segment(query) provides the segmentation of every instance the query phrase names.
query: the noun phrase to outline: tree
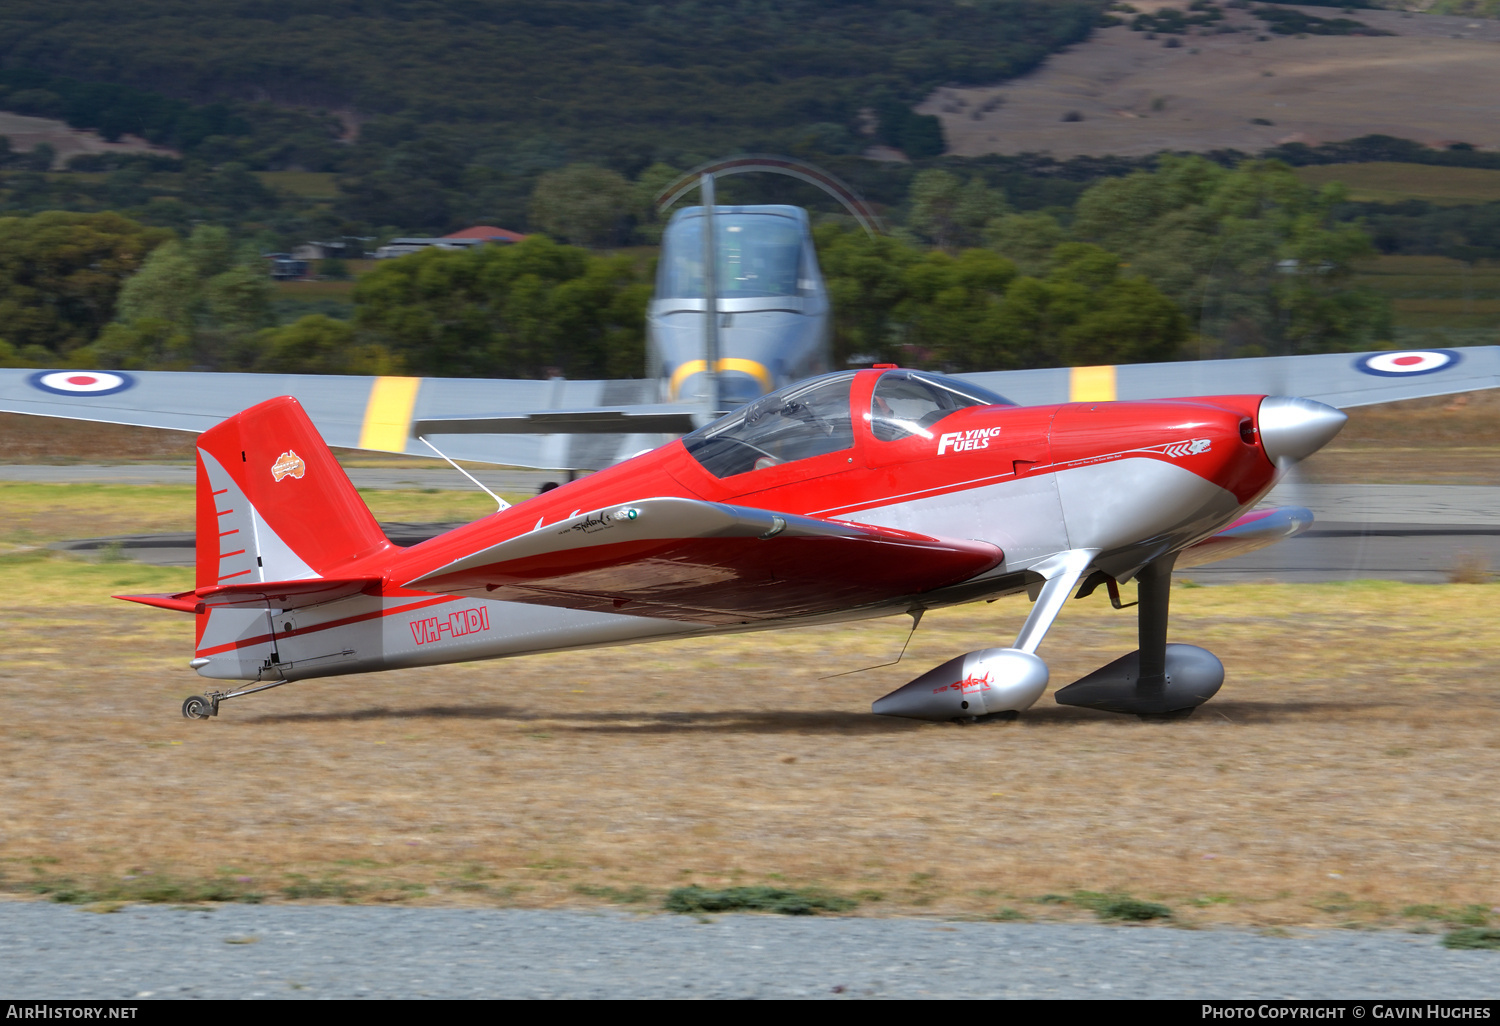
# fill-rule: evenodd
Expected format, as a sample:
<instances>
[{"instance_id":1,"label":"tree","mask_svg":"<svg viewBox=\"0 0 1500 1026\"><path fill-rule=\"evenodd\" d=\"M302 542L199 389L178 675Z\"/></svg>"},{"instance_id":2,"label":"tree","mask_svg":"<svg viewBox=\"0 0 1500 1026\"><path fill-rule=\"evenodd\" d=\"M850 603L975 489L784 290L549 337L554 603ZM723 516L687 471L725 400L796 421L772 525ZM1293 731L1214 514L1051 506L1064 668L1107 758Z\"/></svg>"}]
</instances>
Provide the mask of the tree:
<instances>
[{"instance_id":1,"label":"tree","mask_svg":"<svg viewBox=\"0 0 1500 1026\"><path fill-rule=\"evenodd\" d=\"M7 341L34 362L64 362L69 355L92 342L114 316L122 285L156 247L171 237L169 231L147 227L114 213L82 214L53 211L26 217L0 218L0 320Z\"/></svg>"},{"instance_id":2,"label":"tree","mask_svg":"<svg viewBox=\"0 0 1500 1026\"><path fill-rule=\"evenodd\" d=\"M1074 238L1094 242L1126 258L1131 274L1151 282L1184 309L1204 339L1204 354L1246 356L1370 348L1389 335L1390 314L1387 302L1371 291L1352 285L1353 261L1374 252L1368 237L1358 228L1333 222L1333 209L1345 196L1337 185L1315 190L1301 183L1288 166L1276 161L1247 161L1231 171L1198 157L1163 157L1158 170L1102 182L1082 194L1073 225Z\"/></svg>"},{"instance_id":3,"label":"tree","mask_svg":"<svg viewBox=\"0 0 1500 1026\"><path fill-rule=\"evenodd\" d=\"M843 232L827 225L814 232L834 309L834 353L840 363L852 356L960 371L1170 360L1177 357L1188 332L1187 320L1173 301L1145 279L1127 276L1119 256L1093 244L1063 243L1050 248L1035 275L1018 275L1015 263L988 249L924 252L898 239Z\"/></svg>"},{"instance_id":4,"label":"tree","mask_svg":"<svg viewBox=\"0 0 1500 1026\"><path fill-rule=\"evenodd\" d=\"M919 361L952 370L998 369L1017 366L1014 348L999 315L1008 286L1015 277L1015 265L989 250L967 249L953 257L938 250L904 269L905 297L894 311L894 319L901 325L907 363Z\"/></svg>"},{"instance_id":5,"label":"tree","mask_svg":"<svg viewBox=\"0 0 1500 1026\"><path fill-rule=\"evenodd\" d=\"M895 309L906 297L905 269L923 257L920 249L892 236L870 236L862 232L848 232L830 224L815 229L814 236L833 311L833 346L835 362L840 365L854 355L880 362L897 359L899 342L895 328Z\"/></svg>"},{"instance_id":6,"label":"tree","mask_svg":"<svg viewBox=\"0 0 1500 1026\"><path fill-rule=\"evenodd\" d=\"M329 374L386 375L401 373L400 363L383 346L361 343L352 324L324 315L316 314L303 317L289 325L262 332L258 340L261 355L254 369L266 372Z\"/></svg>"},{"instance_id":7,"label":"tree","mask_svg":"<svg viewBox=\"0 0 1500 1026\"><path fill-rule=\"evenodd\" d=\"M1049 265L1052 251L1067 239L1067 233L1054 216L1039 212L1010 214L992 219L985 225L984 236L985 245L1013 262L1021 273L1029 275L1044 275Z\"/></svg>"},{"instance_id":8,"label":"tree","mask_svg":"<svg viewBox=\"0 0 1500 1026\"><path fill-rule=\"evenodd\" d=\"M907 220L908 227L936 247L952 252L961 247L978 245L985 224L1007 212L1004 195L990 189L977 177L965 183L950 173L939 169L929 169L914 175L909 192L910 211Z\"/></svg>"},{"instance_id":9,"label":"tree","mask_svg":"<svg viewBox=\"0 0 1500 1026\"><path fill-rule=\"evenodd\" d=\"M531 219L536 227L564 241L595 248L619 243L623 240L634 204L632 184L619 173L587 164L573 165L541 175L533 192L529 210Z\"/></svg>"},{"instance_id":10,"label":"tree","mask_svg":"<svg viewBox=\"0 0 1500 1026\"><path fill-rule=\"evenodd\" d=\"M656 162L647 167L638 175L633 187L633 205L638 221L638 234L653 244L658 244L670 211L658 215L656 208L656 195L680 176L682 172L666 163Z\"/></svg>"},{"instance_id":11,"label":"tree","mask_svg":"<svg viewBox=\"0 0 1500 1026\"><path fill-rule=\"evenodd\" d=\"M559 371L569 376L639 376L644 364L644 311L651 291L626 256L603 257L535 235L515 245L463 251L428 250L383 263L357 283L355 325L362 336L385 347L413 373L450 376L499 377L539 377Z\"/></svg>"},{"instance_id":12,"label":"tree","mask_svg":"<svg viewBox=\"0 0 1500 1026\"><path fill-rule=\"evenodd\" d=\"M237 253L227 230L214 226L200 226L185 240L172 240L159 247L121 289L118 318L102 335L92 351L106 365L130 368L181 369L196 367L245 370L256 361L254 334L272 323L270 282L262 262L250 252Z\"/></svg>"}]
</instances>

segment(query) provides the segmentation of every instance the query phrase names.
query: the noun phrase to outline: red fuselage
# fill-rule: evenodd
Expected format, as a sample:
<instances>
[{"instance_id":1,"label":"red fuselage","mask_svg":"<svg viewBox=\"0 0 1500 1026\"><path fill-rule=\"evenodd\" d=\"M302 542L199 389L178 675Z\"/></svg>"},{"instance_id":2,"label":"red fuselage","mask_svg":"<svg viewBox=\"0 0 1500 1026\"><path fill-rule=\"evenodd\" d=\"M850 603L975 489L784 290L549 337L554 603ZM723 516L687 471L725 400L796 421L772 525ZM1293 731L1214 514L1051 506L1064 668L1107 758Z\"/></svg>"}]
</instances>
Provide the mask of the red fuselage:
<instances>
[{"instance_id":1,"label":"red fuselage","mask_svg":"<svg viewBox=\"0 0 1500 1026\"><path fill-rule=\"evenodd\" d=\"M1070 475L1077 481L1106 480L1101 475L1072 473L1145 459L1197 477L1224 497L1207 522L1187 510L1182 543L1199 538L1226 524L1270 487L1276 472L1259 441L1255 418L1262 396L1224 396L1168 401L1077 403L1033 407L977 406L955 411L934 425L929 433L884 443L870 432L868 412L878 370L857 374L851 397L854 428L853 447L720 478L707 471L679 440L399 553L381 553L362 567L396 582L410 580L482 548L585 511L650 497L681 496L808 516L886 524L879 511L902 508L913 510L898 526L907 530L956 537L982 537L973 531L959 535L947 524L923 522L923 509L963 502L965 493L1006 485L1044 485L1048 475ZM1161 494L1098 495L1100 503L1158 508L1171 503ZM990 514L1002 525L1007 515L1003 500Z\"/></svg>"}]
</instances>

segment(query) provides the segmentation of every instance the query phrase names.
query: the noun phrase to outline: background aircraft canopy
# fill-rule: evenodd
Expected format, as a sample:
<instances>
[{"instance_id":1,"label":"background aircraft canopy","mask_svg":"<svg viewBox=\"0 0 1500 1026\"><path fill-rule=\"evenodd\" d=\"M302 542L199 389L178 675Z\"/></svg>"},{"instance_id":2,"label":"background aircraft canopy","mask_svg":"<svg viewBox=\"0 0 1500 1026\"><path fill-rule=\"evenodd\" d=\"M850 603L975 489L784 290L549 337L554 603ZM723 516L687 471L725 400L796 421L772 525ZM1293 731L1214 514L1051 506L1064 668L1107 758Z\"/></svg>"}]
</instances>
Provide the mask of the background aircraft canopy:
<instances>
[{"instance_id":1,"label":"background aircraft canopy","mask_svg":"<svg viewBox=\"0 0 1500 1026\"><path fill-rule=\"evenodd\" d=\"M803 274L804 226L796 208L772 207L748 209L732 207L716 207L715 237L718 273L717 292L721 299L762 298L803 295L813 287ZM664 234L657 293L658 298L703 299L703 225L700 207L680 213L669 231Z\"/></svg>"}]
</instances>

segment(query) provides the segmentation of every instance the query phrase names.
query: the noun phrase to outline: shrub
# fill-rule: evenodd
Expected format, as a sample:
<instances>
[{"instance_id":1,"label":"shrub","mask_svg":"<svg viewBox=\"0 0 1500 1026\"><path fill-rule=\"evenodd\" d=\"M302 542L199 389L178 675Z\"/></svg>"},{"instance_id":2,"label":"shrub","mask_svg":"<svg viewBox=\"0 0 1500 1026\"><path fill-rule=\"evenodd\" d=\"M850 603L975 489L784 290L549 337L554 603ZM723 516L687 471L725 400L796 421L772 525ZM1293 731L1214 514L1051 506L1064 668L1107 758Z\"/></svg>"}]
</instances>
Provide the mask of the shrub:
<instances>
[{"instance_id":1,"label":"shrub","mask_svg":"<svg viewBox=\"0 0 1500 1026\"><path fill-rule=\"evenodd\" d=\"M785 890L762 885L711 890L694 885L673 890L668 894L664 907L669 911L687 914L699 914L750 911L757 912L770 912L789 915L810 915L822 912L842 912L851 910L858 904L855 900L812 890Z\"/></svg>"}]
</instances>

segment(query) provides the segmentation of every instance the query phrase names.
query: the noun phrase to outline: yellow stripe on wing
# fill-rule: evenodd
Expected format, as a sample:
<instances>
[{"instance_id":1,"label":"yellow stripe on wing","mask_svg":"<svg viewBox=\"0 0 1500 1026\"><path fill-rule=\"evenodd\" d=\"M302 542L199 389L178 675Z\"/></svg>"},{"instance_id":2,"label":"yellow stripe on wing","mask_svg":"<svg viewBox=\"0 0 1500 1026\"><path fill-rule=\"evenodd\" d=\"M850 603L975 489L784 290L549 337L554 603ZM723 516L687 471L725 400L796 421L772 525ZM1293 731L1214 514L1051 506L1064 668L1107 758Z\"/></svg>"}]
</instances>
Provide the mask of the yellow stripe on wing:
<instances>
[{"instance_id":1,"label":"yellow stripe on wing","mask_svg":"<svg viewBox=\"0 0 1500 1026\"><path fill-rule=\"evenodd\" d=\"M360 435L359 448L380 451L401 452L405 450L410 433L412 414L421 382L421 378L384 376L376 378L371 390Z\"/></svg>"},{"instance_id":2,"label":"yellow stripe on wing","mask_svg":"<svg viewBox=\"0 0 1500 1026\"><path fill-rule=\"evenodd\" d=\"M1070 391L1070 402L1087 402L1114 401L1116 397L1116 368L1112 366L1087 366L1071 368Z\"/></svg>"}]
</instances>

